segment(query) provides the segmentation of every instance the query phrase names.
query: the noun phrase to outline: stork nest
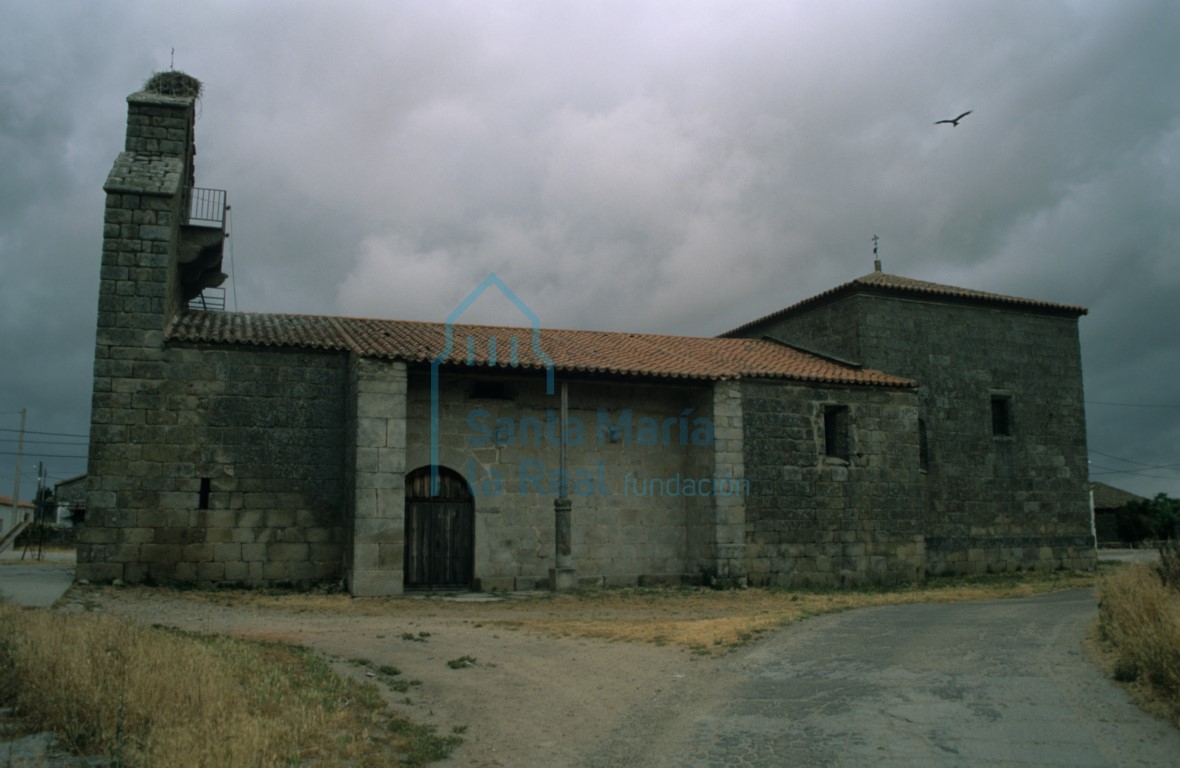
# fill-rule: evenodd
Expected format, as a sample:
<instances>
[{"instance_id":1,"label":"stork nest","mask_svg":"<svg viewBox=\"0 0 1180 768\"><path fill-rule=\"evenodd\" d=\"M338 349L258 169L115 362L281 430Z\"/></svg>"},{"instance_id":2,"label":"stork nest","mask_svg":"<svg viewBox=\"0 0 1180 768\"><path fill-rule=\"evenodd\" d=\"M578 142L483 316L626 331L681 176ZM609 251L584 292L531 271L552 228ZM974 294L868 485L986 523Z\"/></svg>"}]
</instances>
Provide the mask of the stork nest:
<instances>
[{"instance_id":1,"label":"stork nest","mask_svg":"<svg viewBox=\"0 0 1180 768\"><path fill-rule=\"evenodd\" d=\"M145 84L142 91L168 96L194 98L199 98L203 89L202 83L195 78L179 71L169 70L170 71L156 72Z\"/></svg>"}]
</instances>

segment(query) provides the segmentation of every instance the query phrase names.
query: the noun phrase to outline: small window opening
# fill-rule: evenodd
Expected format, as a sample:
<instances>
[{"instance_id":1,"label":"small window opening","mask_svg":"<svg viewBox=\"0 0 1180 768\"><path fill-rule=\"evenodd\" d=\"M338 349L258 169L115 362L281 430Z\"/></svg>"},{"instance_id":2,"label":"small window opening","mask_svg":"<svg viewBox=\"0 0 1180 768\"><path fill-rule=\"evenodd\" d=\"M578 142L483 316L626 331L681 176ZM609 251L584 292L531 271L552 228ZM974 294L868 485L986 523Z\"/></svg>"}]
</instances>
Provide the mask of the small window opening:
<instances>
[{"instance_id":1,"label":"small window opening","mask_svg":"<svg viewBox=\"0 0 1180 768\"><path fill-rule=\"evenodd\" d=\"M210 500L211 480L210 478L202 478L200 484L198 509L205 510L209 509Z\"/></svg>"},{"instance_id":2,"label":"small window opening","mask_svg":"<svg viewBox=\"0 0 1180 768\"><path fill-rule=\"evenodd\" d=\"M470 398L485 399L510 400L514 398L505 383L492 381L477 381L473 381Z\"/></svg>"},{"instance_id":3,"label":"small window opening","mask_svg":"<svg viewBox=\"0 0 1180 768\"><path fill-rule=\"evenodd\" d=\"M991 400L992 432L994 436L1008 436L1012 434L1011 425L1011 402L1009 396L997 395L992 395Z\"/></svg>"},{"instance_id":4,"label":"small window opening","mask_svg":"<svg viewBox=\"0 0 1180 768\"><path fill-rule=\"evenodd\" d=\"M927 429L926 422L922 419L918 419L918 426L919 448L919 461L921 470L926 472L929 468L930 460Z\"/></svg>"},{"instance_id":5,"label":"small window opening","mask_svg":"<svg viewBox=\"0 0 1180 768\"><path fill-rule=\"evenodd\" d=\"M847 406L827 406L824 411L824 429L825 455L847 460L850 456L850 425L849 410Z\"/></svg>"}]
</instances>

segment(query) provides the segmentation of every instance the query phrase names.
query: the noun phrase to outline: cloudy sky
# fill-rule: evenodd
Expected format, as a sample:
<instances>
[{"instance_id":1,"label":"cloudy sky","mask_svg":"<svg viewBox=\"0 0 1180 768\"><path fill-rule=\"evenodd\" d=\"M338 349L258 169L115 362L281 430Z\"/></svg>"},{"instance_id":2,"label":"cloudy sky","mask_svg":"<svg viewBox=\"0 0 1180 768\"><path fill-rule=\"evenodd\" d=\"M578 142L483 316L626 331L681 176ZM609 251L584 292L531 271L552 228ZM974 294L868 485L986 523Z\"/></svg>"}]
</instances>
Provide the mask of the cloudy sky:
<instances>
[{"instance_id":1,"label":"cloudy sky","mask_svg":"<svg viewBox=\"0 0 1180 768\"><path fill-rule=\"evenodd\" d=\"M548 326L713 335L872 270L871 236L879 235L885 271L921 279L1087 306L1081 326L1092 477L1144 495L1180 495L1180 45L1180 4L1170 0L979 2L591 1L222 2L0 0L0 356L0 494L10 495L20 409L27 408L27 441L20 496L30 498L39 459L53 481L81 473L88 418L105 178L123 142L127 95L172 64L206 84L197 122L197 184L227 190L232 208L233 305L242 310L338 314L440 321L487 274L495 271ZM932 123L974 109L957 128ZM491 305L483 321L512 321Z\"/></svg>"}]
</instances>

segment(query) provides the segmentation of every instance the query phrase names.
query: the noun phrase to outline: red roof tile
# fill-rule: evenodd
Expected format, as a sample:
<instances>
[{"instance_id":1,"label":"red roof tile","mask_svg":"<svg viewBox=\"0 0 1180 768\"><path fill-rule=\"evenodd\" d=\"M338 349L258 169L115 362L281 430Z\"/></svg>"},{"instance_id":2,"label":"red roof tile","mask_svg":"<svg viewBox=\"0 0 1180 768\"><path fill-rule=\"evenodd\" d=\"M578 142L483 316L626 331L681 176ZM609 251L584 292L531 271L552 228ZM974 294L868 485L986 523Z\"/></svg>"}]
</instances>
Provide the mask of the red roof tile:
<instances>
[{"instance_id":1,"label":"red roof tile","mask_svg":"<svg viewBox=\"0 0 1180 768\"><path fill-rule=\"evenodd\" d=\"M938 284L886 273L874 272L818 294L788 307L747 323L721 335L726 336L737 335L764 322L784 316L841 294L853 293L860 289L873 289L900 294L943 297L954 300L1005 305L1077 315L1087 314L1088 310L1084 307L973 290Z\"/></svg>"},{"instance_id":2,"label":"red roof tile","mask_svg":"<svg viewBox=\"0 0 1180 768\"><path fill-rule=\"evenodd\" d=\"M827 360L775 342L754 339L689 337L637 333L544 329L536 331L537 345L531 329L475 325L454 325L451 349L444 363L543 370L549 360L558 371L691 379L782 378L811 382L896 387L915 387L913 380ZM446 325L439 323L296 315L190 311L177 319L166 334L169 341L348 351L363 357L395 359L413 363L431 363L446 345Z\"/></svg>"}]
</instances>

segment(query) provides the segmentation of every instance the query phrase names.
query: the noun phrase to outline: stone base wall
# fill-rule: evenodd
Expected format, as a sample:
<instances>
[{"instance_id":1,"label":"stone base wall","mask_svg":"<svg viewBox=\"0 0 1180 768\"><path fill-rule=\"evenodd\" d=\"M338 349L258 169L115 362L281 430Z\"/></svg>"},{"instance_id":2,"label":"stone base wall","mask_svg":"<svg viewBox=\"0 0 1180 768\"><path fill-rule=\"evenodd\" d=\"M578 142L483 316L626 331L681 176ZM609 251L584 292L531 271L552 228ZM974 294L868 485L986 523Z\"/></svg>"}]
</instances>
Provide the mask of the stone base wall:
<instances>
[{"instance_id":1,"label":"stone base wall","mask_svg":"<svg viewBox=\"0 0 1180 768\"><path fill-rule=\"evenodd\" d=\"M155 359L103 366L112 374L97 380L91 441L87 524L80 535L77 574L79 579L240 584L250 585L307 584L341 579L344 529L343 473L345 366L342 356L265 350L174 348L139 351Z\"/></svg>"},{"instance_id":2,"label":"stone base wall","mask_svg":"<svg viewBox=\"0 0 1180 768\"><path fill-rule=\"evenodd\" d=\"M1095 568L1097 556L1093 538L1088 536L1028 536L979 537L928 537L925 542L928 572L932 575L975 575L989 573L1010 573L1028 571L1076 570L1091 570Z\"/></svg>"},{"instance_id":3,"label":"stone base wall","mask_svg":"<svg viewBox=\"0 0 1180 768\"><path fill-rule=\"evenodd\" d=\"M859 388L792 387L770 382L744 382L743 387L746 474L752 487L746 515L746 542L750 584L782 586L845 585L923 581L926 571L915 395L909 391ZM847 459L825 455L824 408L838 405L848 408L849 454Z\"/></svg>"}]
</instances>

